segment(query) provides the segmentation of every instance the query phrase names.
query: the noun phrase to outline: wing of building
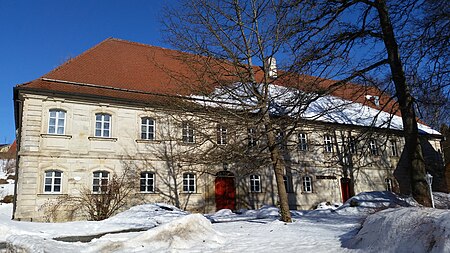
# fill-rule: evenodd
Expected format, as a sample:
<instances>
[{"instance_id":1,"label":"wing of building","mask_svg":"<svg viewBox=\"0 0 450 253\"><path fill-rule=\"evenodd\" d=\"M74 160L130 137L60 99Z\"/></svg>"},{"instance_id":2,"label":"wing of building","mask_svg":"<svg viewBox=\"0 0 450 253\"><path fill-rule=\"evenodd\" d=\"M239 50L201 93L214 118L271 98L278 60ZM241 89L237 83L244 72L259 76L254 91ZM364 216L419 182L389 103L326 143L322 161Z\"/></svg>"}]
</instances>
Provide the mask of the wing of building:
<instances>
[{"instance_id":1,"label":"wing of building","mask_svg":"<svg viewBox=\"0 0 450 253\"><path fill-rule=\"evenodd\" d=\"M154 202L166 202L191 211L210 212L221 209L257 208L265 204L277 205L277 198L274 177L263 132L257 121L258 107L250 97L243 99L242 91L249 87L242 78L238 81L220 70L233 67L226 62L167 49L116 39L107 39L34 81L16 86L14 91L18 158L14 213L14 218L20 220L44 221L49 219L49 206L66 196L76 196L87 190L95 194L101 194L103 188L114 176L124 172L134 180L133 191L128 197L127 205ZM286 166L284 179L291 209L309 209L321 202L340 202L359 192L366 191L395 190L396 184L392 174L400 159L403 147L402 124L395 102L376 88L350 84L345 84L321 93L334 85L334 81L301 76L289 76L279 70L270 87L270 109L272 117L276 118L276 130ZM436 178L435 187L446 188L438 179L442 176L440 148L441 135L423 124L419 124L424 146L428 152L429 170ZM79 216L69 217L69 206L58 219L82 218ZM261 68L252 66L258 79L263 80ZM293 80L302 82L303 90L293 86ZM317 89L312 90L308 83L313 83Z\"/></svg>"}]
</instances>

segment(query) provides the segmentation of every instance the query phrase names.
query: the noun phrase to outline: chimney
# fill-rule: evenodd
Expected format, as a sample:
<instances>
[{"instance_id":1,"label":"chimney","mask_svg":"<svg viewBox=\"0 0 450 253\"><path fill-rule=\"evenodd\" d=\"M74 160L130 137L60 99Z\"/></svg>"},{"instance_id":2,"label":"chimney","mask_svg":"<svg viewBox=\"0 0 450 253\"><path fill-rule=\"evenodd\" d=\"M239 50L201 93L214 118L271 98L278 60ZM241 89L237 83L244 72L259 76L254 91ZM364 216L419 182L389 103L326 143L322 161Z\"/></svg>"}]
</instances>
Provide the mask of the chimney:
<instances>
[{"instance_id":1,"label":"chimney","mask_svg":"<svg viewBox=\"0 0 450 253\"><path fill-rule=\"evenodd\" d=\"M277 72L276 59L273 57L268 57L266 61L266 65L268 68L268 73L269 77L274 78L278 77L277 76Z\"/></svg>"}]
</instances>

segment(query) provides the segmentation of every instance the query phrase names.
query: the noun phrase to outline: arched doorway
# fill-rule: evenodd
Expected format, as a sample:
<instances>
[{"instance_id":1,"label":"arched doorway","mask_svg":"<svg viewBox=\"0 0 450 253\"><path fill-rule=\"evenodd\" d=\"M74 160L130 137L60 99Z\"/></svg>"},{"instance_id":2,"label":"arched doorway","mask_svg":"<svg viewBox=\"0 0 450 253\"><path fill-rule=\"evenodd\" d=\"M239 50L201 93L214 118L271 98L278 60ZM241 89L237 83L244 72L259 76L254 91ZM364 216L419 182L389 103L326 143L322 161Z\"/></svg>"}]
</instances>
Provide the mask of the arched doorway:
<instances>
[{"instance_id":1,"label":"arched doorway","mask_svg":"<svg viewBox=\"0 0 450 253\"><path fill-rule=\"evenodd\" d=\"M235 210L235 203L236 203L235 199L236 195L235 182L235 178L233 173L229 171L221 171L216 174L215 185L215 194L216 210L224 209L228 209Z\"/></svg>"}]
</instances>

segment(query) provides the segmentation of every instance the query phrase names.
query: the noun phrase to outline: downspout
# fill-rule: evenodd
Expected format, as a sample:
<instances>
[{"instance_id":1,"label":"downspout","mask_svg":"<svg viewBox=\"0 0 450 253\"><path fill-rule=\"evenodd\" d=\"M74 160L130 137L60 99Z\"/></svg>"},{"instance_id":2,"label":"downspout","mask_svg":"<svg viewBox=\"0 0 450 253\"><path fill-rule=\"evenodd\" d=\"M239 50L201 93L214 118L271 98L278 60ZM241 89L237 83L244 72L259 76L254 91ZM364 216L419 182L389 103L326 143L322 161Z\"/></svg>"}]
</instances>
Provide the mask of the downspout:
<instances>
[{"instance_id":1,"label":"downspout","mask_svg":"<svg viewBox=\"0 0 450 253\"><path fill-rule=\"evenodd\" d=\"M16 152L15 156L16 160L15 169L15 182L13 200L13 208L12 217L13 221L15 219L15 215L17 204L17 192L19 177L19 168L20 158L19 154L21 145L21 137L22 123L23 105L23 101L19 99L19 92L16 86L13 90L14 113L15 118L15 122L16 148Z\"/></svg>"}]
</instances>

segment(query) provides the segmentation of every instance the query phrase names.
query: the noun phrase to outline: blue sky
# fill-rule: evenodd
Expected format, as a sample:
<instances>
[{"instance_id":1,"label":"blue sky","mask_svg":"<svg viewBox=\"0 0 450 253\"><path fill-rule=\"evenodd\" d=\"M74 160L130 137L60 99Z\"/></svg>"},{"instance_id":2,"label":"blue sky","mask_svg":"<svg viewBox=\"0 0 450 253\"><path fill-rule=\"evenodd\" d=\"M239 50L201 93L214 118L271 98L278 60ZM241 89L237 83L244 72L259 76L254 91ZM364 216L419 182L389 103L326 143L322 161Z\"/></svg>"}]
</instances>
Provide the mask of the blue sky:
<instances>
[{"instance_id":1,"label":"blue sky","mask_svg":"<svg viewBox=\"0 0 450 253\"><path fill-rule=\"evenodd\" d=\"M53 0L0 0L0 143L9 143L15 140L15 133L13 105L13 86L36 79L58 66L68 59L78 55L89 48L109 37L114 37L159 46L169 47L162 42L160 27L161 13L163 1L139 0L118 1L112 0L73 0L69 1Z\"/></svg>"}]
</instances>

